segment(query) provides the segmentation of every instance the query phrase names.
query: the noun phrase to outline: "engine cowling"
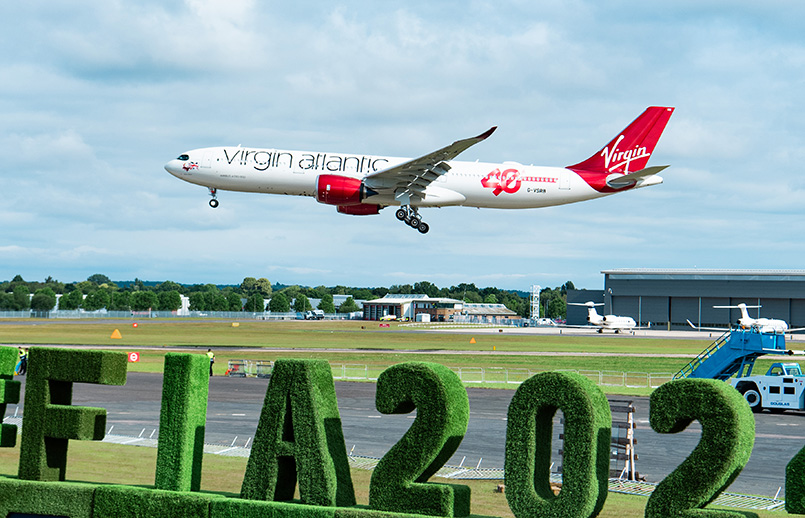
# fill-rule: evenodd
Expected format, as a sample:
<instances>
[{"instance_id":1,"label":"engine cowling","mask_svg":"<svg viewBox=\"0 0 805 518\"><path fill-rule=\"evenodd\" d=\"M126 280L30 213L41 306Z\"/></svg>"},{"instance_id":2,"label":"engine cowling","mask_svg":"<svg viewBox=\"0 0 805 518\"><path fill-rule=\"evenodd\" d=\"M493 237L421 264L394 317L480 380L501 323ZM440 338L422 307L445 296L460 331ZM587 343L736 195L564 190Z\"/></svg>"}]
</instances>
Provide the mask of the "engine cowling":
<instances>
[{"instance_id":1,"label":"engine cowling","mask_svg":"<svg viewBox=\"0 0 805 518\"><path fill-rule=\"evenodd\" d=\"M339 213L351 215L374 215L379 214L381 207L380 205L372 204L361 204L359 205L342 205L337 207L337 210Z\"/></svg>"},{"instance_id":2,"label":"engine cowling","mask_svg":"<svg viewBox=\"0 0 805 518\"><path fill-rule=\"evenodd\" d=\"M317 179L317 201L321 203L333 205L346 206L360 205L365 196L365 190L361 180L349 177L337 175L320 175Z\"/></svg>"}]
</instances>

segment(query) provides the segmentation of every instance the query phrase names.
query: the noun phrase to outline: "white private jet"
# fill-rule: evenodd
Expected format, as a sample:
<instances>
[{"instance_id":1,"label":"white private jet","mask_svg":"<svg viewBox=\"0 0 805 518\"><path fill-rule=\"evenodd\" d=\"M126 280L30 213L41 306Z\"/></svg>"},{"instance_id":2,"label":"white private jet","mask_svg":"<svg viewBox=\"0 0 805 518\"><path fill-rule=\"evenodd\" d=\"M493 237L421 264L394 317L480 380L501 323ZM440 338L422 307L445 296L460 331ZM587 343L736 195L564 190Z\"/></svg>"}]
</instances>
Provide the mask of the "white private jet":
<instances>
[{"instance_id":1,"label":"white private jet","mask_svg":"<svg viewBox=\"0 0 805 518\"><path fill-rule=\"evenodd\" d=\"M635 321L632 317L628 317L612 315L599 315L595 309L596 306L603 306L603 303L596 303L589 301L585 303L568 303L568 305L583 306L588 307L588 315L587 320L590 325L598 327L598 332L602 334L604 329L612 329L616 334L623 330L631 330L640 329ZM587 326L564 326L567 327L589 327Z\"/></svg>"},{"instance_id":2,"label":"white private jet","mask_svg":"<svg viewBox=\"0 0 805 518\"><path fill-rule=\"evenodd\" d=\"M421 207L466 206L484 208L517 209L536 208L577 202L662 183L659 172L669 166L646 166L674 108L670 107L650 107L602 149L583 162L563 168L522 165L514 162L494 163L453 161L461 152L486 139L495 131L496 126L476 137L457 141L443 148L415 159L395 158L382 156L236 147L216 147L191 150L166 164L165 169L179 179L207 187L211 196L210 207L218 207L217 191L224 190L317 197L318 202L336 206L338 212L353 215L374 215L387 206L400 206L395 217L424 234L430 229L418 213Z\"/></svg>"},{"instance_id":3,"label":"white private jet","mask_svg":"<svg viewBox=\"0 0 805 518\"><path fill-rule=\"evenodd\" d=\"M744 303L739 303L738 305L732 306L713 306L713 308L722 309L739 309L741 313L741 317L737 320L737 325L742 329L754 329L762 333L769 333L784 334L788 332L799 332L805 330L805 328L797 328L789 329L786 321L779 319L758 318L756 319L749 316L748 312L748 308L753 308L757 309L763 307L759 305L751 306ZM687 319L688 324L695 329L702 330L725 331L723 328L705 328L696 326Z\"/></svg>"}]
</instances>

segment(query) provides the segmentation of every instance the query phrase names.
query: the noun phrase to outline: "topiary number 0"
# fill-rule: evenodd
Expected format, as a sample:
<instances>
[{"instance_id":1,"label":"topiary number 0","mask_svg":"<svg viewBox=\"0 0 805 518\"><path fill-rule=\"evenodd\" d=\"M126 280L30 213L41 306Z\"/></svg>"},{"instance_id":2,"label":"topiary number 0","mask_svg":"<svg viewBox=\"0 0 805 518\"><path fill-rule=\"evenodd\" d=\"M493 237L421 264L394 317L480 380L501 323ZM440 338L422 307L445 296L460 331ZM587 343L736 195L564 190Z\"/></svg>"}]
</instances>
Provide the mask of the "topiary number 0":
<instances>
[{"instance_id":1,"label":"topiary number 0","mask_svg":"<svg viewBox=\"0 0 805 518\"><path fill-rule=\"evenodd\" d=\"M551 517L583 518L596 516L603 507L607 494L609 462L609 447L611 432L611 414L608 402L602 391L583 375L566 372L547 372L535 375L524 382L516 392L509 406L505 454L506 496L513 514L518 518ZM558 408L563 411L565 422L564 435L565 465L562 490L555 496L550 487L550 456L553 418Z\"/></svg>"}]
</instances>

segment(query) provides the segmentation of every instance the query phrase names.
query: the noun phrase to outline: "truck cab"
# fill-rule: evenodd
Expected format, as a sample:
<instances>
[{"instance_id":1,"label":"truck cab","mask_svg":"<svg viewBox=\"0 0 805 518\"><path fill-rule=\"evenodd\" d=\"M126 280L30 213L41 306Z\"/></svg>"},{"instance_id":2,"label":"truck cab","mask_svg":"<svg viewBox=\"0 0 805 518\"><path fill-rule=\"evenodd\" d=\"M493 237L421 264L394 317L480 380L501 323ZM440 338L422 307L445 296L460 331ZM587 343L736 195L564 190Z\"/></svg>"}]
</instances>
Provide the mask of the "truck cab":
<instances>
[{"instance_id":1,"label":"truck cab","mask_svg":"<svg viewBox=\"0 0 805 518\"><path fill-rule=\"evenodd\" d=\"M752 376L731 378L728 382L742 394L754 412L759 412L766 408L773 411L798 410L805 410L805 377L802 372L800 365L796 363L774 363L764 376Z\"/></svg>"}]
</instances>

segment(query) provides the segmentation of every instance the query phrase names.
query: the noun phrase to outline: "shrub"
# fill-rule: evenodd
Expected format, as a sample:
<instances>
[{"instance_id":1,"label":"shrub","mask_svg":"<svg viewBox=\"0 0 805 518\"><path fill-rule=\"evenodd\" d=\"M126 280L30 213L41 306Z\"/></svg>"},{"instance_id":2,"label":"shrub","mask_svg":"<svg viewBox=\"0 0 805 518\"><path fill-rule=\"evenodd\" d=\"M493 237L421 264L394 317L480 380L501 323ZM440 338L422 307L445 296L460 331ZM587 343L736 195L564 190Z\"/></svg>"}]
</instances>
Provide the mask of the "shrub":
<instances>
[{"instance_id":1,"label":"shrub","mask_svg":"<svg viewBox=\"0 0 805 518\"><path fill-rule=\"evenodd\" d=\"M355 504L355 500L331 370L327 360L277 360L272 372L241 490L241 497L254 500L286 501L293 499L298 474L300 497L303 503L324 506L350 506Z\"/></svg>"},{"instance_id":2,"label":"shrub","mask_svg":"<svg viewBox=\"0 0 805 518\"><path fill-rule=\"evenodd\" d=\"M702 430L700 442L692 452L675 470L659 483L647 502L645 513L646 518L659 518L695 516L718 518L744 518L757 515L724 510L703 509L734 481L750 457L754 442L755 424L751 409L740 393L732 387L720 380L687 378L671 381L661 386L652 393L650 401L650 425L657 433L677 433L683 431L693 420L699 420Z\"/></svg>"},{"instance_id":3,"label":"shrub","mask_svg":"<svg viewBox=\"0 0 805 518\"><path fill-rule=\"evenodd\" d=\"M785 480L785 491L786 493L785 508L788 513L797 514L805 514L805 448L803 448L790 460L786 467Z\"/></svg>"},{"instance_id":4,"label":"shrub","mask_svg":"<svg viewBox=\"0 0 805 518\"><path fill-rule=\"evenodd\" d=\"M514 516L589 517L596 516L604 505L608 489L609 449L611 433L611 414L608 402L602 391L588 379L576 373L562 372L544 372L531 377L518 388L509 405L505 453L506 496ZM550 487L550 459L553 418L558 408L564 415L564 447L563 486L558 495L554 495Z\"/></svg>"},{"instance_id":5,"label":"shrub","mask_svg":"<svg viewBox=\"0 0 805 518\"><path fill-rule=\"evenodd\" d=\"M280 502L268 502L249 500L221 499L212 501L210 507L210 518L330 518L334 518L336 511L335 507L322 507Z\"/></svg>"},{"instance_id":6,"label":"shrub","mask_svg":"<svg viewBox=\"0 0 805 518\"><path fill-rule=\"evenodd\" d=\"M99 440L105 436L106 410L101 408L72 406L72 382L125 385L127 362L126 354L122 352L83 351L38 347L30 349L25 396L25 417L23 424L19 465L19 478L29 480L65 480L68 439Z\"/></svg>"},{"instance_id":7,"label":"shrub","mask_svg":"<svg viewBox=\"0 0 805 518\"><path fill-rule=\"evenodd\" d=\"M93 495L97 486L93 484L67 483L63 482L55 484L21 480L10 478L0 477L0 516L6 517L12 514L75 518L92 518Z\"/></svg>"},{"instance_id":8,"label":"shrub","mask_svg":"<svg viewBox=\"0 0 805 518\"><path fill-rule=\"evenodd\" d=\"M109 485L96 488L92 518L185 518L189 517L198 518L207 518L209 515L210 501L221 498L216 495L184 492L177 492L130 486Z\"/></svg>"},{"instance_id":9,"label":"shrub","mask_svg":"<svg viewBox=\"0 0 805 518\"><path fill-rule=\"evenodd\" d=\"M177 491L198 491L200 487L209 384L209 360L206 355L192 354L166 353L165 358L155 483L158 489Z\"/></svg>"},{"instance_id":10,"label":"shrub","mask_svg":"<svg viewBox=\"0 0 805 518\"><path fill-rule=\"evenodd\" d=\"M443 365L423 362L409 362L392 366L381 373L377 381L376 406L381 413L390 414L410 413L416 408L417 416L411 427L380 461L373 472L370 485L369 506L375 509L405 513L414 513L441 516L467 516L470 512L470 491L468 486L426 483L456 451L466 432L469 415L469 404L466 390L456 374Z\"/></svg>"},{"instance_id":11,"label":"shrub","mask_svg":"<svg viewBox=\"0 0 805 518\"><path fill-rule=\"evenodd\" d=\"M19 381L13 380L14 370L19 357L17 349L12 347L0 347L0 416L5 415L7 404L16 404L19 402L21 385ZM3 424L0 427L0 447L12 447L16 445L17 425Z\"/></svg>"}]
</instances>

